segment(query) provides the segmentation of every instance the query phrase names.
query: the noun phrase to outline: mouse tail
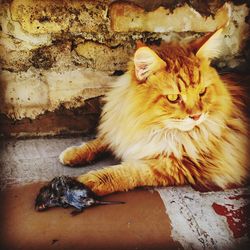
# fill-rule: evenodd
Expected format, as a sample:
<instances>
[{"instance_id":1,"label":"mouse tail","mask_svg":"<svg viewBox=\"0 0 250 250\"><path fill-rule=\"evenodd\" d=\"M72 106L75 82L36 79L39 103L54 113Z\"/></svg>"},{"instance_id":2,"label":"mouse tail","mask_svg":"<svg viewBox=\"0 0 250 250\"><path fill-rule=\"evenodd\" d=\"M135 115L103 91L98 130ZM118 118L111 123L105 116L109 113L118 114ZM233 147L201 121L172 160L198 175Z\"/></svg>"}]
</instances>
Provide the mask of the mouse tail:
<instances>
[{"instance_id":1,"label":"mouse tail","mask_svg":"<svg viewBox=\"0 0 250 250\"><path fill-rule=\"evenodd\" d=\"M96 200L95 203L97 205L110 205L121 204L125 204L125 202L119 201L106 201Z\"/></svg>"}]
</instances>

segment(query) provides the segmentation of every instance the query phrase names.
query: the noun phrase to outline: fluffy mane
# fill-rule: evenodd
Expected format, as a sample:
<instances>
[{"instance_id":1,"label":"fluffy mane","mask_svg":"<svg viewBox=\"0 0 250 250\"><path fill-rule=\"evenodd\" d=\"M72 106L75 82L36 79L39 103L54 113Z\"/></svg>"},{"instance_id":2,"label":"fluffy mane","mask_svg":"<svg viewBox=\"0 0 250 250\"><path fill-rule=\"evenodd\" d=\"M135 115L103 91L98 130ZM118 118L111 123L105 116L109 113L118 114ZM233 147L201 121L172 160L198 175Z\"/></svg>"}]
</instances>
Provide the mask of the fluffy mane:
<instances>
[{"instance_id":1,"label":"fluffy mane","mask_svg":"<svg viewBox=\"0 0 250 250\"><path fill-rule=\"evenodd\" d=\"M247 156L249 152L247 121L244 111L243 92L239 86L233 82L220 76L214 68L210 66L210 60L219 54L219 36L221 29L185 46L173 43L163 44L159 47L154 46L148 47L144 45L137 49L130 63L128 72L119 78L105 97L105 102L99 127L97 139L77 147L68 148L60 156L60 160L63 164L70 165L86 164L94 160L103 152L110 151L121 160L121 164L95 171L79 176L78 180L82 182L100 195L132 189L139 186L162 186L190 184L211 189L216 188L224 189L237 185L243 185L249 177L249 166L247 160Z\"/></svg>"}]
</instances>

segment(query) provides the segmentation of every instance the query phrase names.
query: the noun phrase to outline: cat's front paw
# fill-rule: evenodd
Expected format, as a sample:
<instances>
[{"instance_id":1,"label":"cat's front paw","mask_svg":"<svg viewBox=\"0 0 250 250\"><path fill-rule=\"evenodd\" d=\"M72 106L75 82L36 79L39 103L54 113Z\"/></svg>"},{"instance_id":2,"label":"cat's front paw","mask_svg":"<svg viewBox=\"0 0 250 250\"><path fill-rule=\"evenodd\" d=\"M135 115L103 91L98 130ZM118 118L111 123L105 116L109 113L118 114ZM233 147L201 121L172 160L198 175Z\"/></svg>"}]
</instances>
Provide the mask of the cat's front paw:
<instances>
[{"instance_id":1,"label":"cat's front paw","mask_svg":"<svg viewBox=\"0 0 250 250\"><path fill-rule=\"evenodd\" d=\"M61 164L71 166L79 164L79 154L78 156L79 147L75 146L71 146L73 147L69 147L62 152L59 156L59 160Z\"/></svg>"},{"instance_id":2,"label":"cat's front paw","mask_svg":"<svg viewBox=\"0 0 250 250\"><path fill-rule=\"evenodd\" d=\"M77 180L85 185L89 188L95 193L99 196L101 196L109 194L114 192L113 185L107 180L105 181L106 178L100 178L102 177L98 175L100 174L96 174L96 171L92 171L88 173L77 177Z\"/></svg>"}]
</instances>

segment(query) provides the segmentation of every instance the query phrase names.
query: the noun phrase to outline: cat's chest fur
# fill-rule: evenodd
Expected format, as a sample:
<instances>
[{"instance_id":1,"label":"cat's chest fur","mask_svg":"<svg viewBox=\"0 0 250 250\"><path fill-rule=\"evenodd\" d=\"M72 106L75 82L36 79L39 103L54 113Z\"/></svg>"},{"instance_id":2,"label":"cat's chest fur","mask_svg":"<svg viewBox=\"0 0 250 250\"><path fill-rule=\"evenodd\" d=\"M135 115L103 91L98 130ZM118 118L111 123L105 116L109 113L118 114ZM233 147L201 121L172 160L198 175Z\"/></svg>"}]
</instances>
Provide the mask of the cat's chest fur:
<instances>
[{"instance_id":1,"label":"cat's chest fur","mask_svg":"<svg viewBox=\"0 0 250 250\"><path fill-rule=\"evenodd\" d=\"M200 153L207 152L209 149L209 135L207 126L203 124L189 132L184 132L177 129L170 130L168 129L151 126L143 127L135 117L130 109L131 102L127 97L125 89L127 86L129 80L124 77L120 83L119 81L120 86L109 92L106 98L107 103L104 107L102 119L101 123L99 127L99 132L115 155L125 161L132 160L136 160L154 157L160 155L164 155L168 156L173 155L178 159L182 158L183 154L187 155L191 158L198 159ZM140 109L140 107L132 107L135 109Z\"/></svg>"},{"instance_id":2,"label":"cat's chest fur","mask_svg":"<svg viewBox=\"0 0 250 250\"><path fill-rule=\"evenodd\" d=\"M123 131L117 131L117 133L111 133L106 135L110 146L115 155L125 161L131 160L135 160L144 159L155 157L162 155L168 156L173 155L175 158L180 159L185 155L193 159L198 159L201 153L207 152L209 148L209 140L205 140L199 136L201 132L197 132L198 128L191 132L193 133L185 133L175 130L169 131L165 130L146 132L140 136L135 134L126 138L128 134L123 134Z\"/></svg>"}]
</instances>

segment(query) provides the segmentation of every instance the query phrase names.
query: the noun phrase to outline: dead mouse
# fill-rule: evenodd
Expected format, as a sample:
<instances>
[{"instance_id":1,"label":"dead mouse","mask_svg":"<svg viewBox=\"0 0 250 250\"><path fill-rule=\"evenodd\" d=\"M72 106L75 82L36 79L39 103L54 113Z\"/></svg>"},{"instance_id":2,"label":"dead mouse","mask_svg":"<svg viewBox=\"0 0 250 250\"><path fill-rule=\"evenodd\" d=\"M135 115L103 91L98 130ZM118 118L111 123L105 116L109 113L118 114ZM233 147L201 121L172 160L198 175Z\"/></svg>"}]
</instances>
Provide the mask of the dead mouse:
<instances>
[{"instance_id":1,"label":"dead mouse","mask_svg":"<svg viewBox=\"0 0 250 250\"><path fill-rule=\"evenodd\" d=\"M43 211L49 208L56 207L61 207L66 208L71 206L77 209L71 213L76 214L82 212L85 208L96 205L124 204L124 202L116 201L103 201L93 192L87 187L73 178L66 176L59 176L61 177L56 177L50 182L45 186L41 188L39 193L36 198L35 203L35 209L38 211Z\"/></svg>"}]
</instances>

